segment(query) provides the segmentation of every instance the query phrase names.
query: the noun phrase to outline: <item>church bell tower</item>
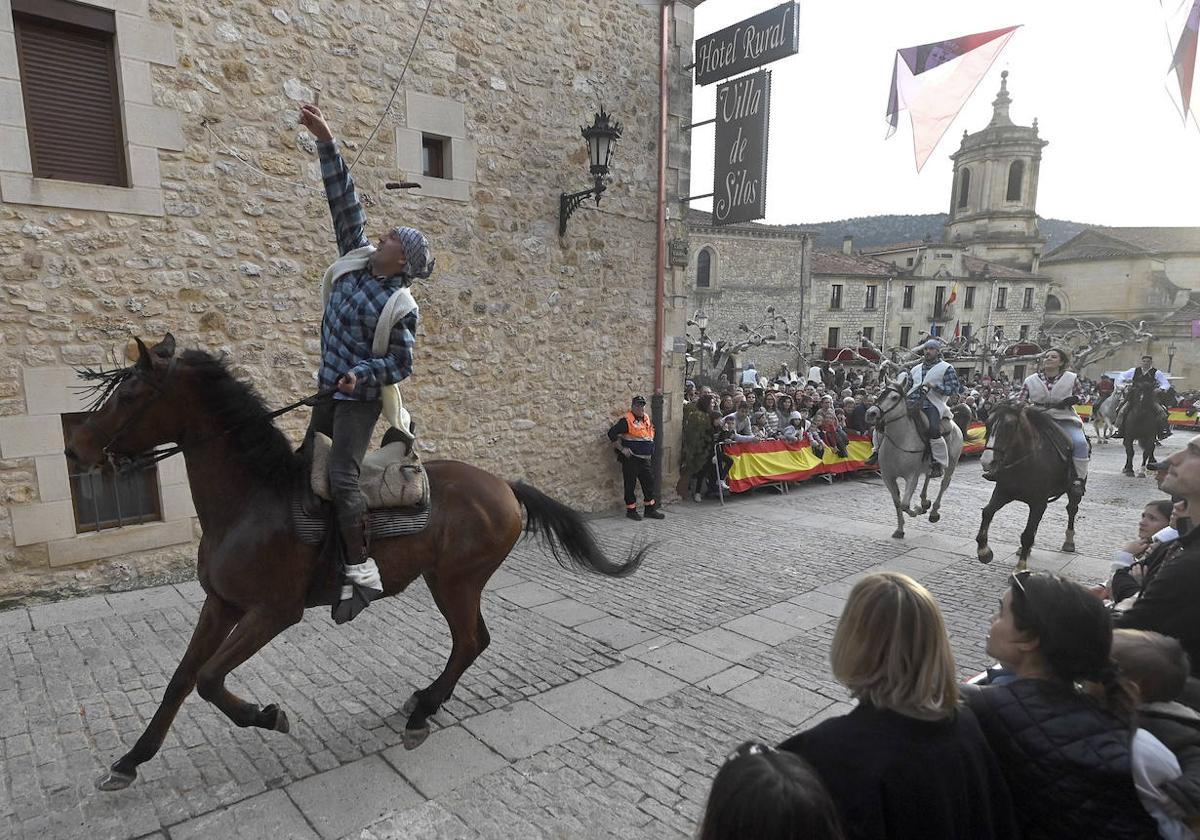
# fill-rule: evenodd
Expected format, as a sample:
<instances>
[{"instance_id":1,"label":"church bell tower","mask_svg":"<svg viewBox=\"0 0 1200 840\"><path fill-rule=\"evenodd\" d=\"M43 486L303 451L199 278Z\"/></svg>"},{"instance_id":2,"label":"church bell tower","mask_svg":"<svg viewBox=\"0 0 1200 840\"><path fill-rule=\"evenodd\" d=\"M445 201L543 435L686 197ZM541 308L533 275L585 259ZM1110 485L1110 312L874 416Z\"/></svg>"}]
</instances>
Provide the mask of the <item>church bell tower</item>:
<instances>
[{"instance_id":1,"label":"church bell tower","mask_svg":"<svg viewBox=\"0 0 1200 840\"><path fill-rule=\"evenodd\" d=\"M1014 125L1009 115L1011 100L1007 88L1008 71L1001 73L1001 86L993 105L993 116L987 127L973 134L964 133L959 149L951 156L954 163L954 176L949 216L944 233L945 242L963 245L972 256L1036 273L1045 241L1037 228L1036 199L1042 149L1049 143L1039 138L1036 118L1031 127Z\"/></svg>"}]
</instances>

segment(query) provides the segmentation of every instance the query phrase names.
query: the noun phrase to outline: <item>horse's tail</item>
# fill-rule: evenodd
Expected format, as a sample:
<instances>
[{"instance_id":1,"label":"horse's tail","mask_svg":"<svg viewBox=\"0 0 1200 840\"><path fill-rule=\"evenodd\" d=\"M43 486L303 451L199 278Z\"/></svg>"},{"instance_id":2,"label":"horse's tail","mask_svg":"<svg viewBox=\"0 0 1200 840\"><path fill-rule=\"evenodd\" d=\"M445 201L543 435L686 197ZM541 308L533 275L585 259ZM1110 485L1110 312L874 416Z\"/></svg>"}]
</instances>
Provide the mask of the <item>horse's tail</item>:
<instances>
[{"instance_id":1,"label":"horse's tail","mask_svg":"<svg viewBox=\"0 0 1200 840\"><path fill-rule=\"evenodd\" d=\"M509 483L514 494L526 512L525 535L541 535L555 559L565 567L573 566L613 577L622 577L632 574L640 565L650 546L644 546L628 556L623 562L615 562L607 558L597 542L591 529L580 514L570 507L553 499L530 485L518 481Z\"/></svg>"}]
</instances>

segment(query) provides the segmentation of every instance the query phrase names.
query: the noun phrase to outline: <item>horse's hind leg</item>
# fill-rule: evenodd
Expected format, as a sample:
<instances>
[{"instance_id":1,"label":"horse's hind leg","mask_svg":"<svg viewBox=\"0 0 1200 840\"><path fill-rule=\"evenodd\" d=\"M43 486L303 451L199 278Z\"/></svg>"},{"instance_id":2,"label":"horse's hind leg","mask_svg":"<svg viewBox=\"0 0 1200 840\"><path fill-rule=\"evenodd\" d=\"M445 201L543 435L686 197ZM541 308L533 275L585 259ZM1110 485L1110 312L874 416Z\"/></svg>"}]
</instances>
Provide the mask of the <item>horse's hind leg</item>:
<instances>
[{"instance_id":1,"label":"horse's hind leg","mask_svg":"<svg viewBox=\"0 0 1200 840\"><path fill-rule=\"evenodd\" d=\"M904 532L904 515L901 505L901 499L898 481L894 480L885 482L893 501L897 519L897 529L893 532L892 537L896 539L903 539L905 535Z\"/></svg>"},{"instance_id":2,"label":"horse's hind leg","mask_svg":"<svg viewBox=\"0 0 1200 840\"><path fill-rule=\"evenodd\" d=\"M1134 477L1133 461L1134 455L1134 451L1133 447L1134 443L1132 433L1128 433L1125 438L1124 441L1127 458L1123 471L1124 476Z\"/></svg>"},{"instance_id":3,"label":"horse's hind leg","mask_svg":"<svg viewBox=\"0 0 1200 840\"><path fill-rule=\"evenodd\" d=\"M186 651L167 686L160 705L143 733L129 752L113 763L109 772L95 783L98 789L104 791L120 790L130 785L136 777L138 766L152 758L160 748L173 720L184 700L194 687L198 670L224 640L238 619L238 613L232 606L212 596L208 596L201 609L198 621Z\"/></svg>"},{"instance_id":4,"label":"horse's hind leg","mask_svg":"<svg viewBox=\"0 0 1200 840\"><path fill-rule=\"evenodd\" d=\"M405 749L414 749L422 744L429 733L428 717L434 714L450 696L462 675L490 643L490 636L480 610L480 600L484 583L491 570L487 575L476 575L465 581L460 578L444 579L434 574L426 573L425 579L436 604L450 627L452 638L452 647L446 666L436 680L424 689L416 691L401 710L409 716L402 738Z\"/></svg>"},{"instance_id":5,"label":"horse's hind leg","mask_svg":"<svg viewBox=\"0 0 1200 840\"><path fill-rule=\"evenodd\" d=\"M244 616L210 659L201 666L196 681L198 695L216 706L239 727L253 726L286 733L291 728L287 716L275 703L263 708L243 700L224 687L226 677L284 630L301 619L304 608L297 604L294 613L250 612Z\"/></svg>"},{"instance_id":6,"label":"horse's hind leg","mask_svg":"<svg viewBox=\"0 0 1200 840\"><path fill-rule=\"evenodd\" d=\"M1027 564L1040 522L1046 509L1046 502L1039 503L1029 503L1029 513L1026 526L1021 535L1016 571L1022 571L1027 569Z\"/></svg>"},{"instance_id":7,"label":"horse's hind leg","mask_svg":"<svg viewBox=\"0 0 1200 840\"><path fill-rule=\"evenodd\" d=\"M944 473L939 485L939 491L935 499L929 512L929 521L936 524L940 519L940 505L945 492L950 483L957 464L952 464Z\"/></svg>"},{"instance_id":8,"label":"horse's hind leg","mask_svg":"<svg viewBox=\"0 0 1200 840\"><path fill-rule=\"evenodd\" d=\"M928 498L928 490L930 478L927 472L923 478L922 482L920 504L920 512L923 513L929 510L931 506L931 502Z\"/></svg>"}]
</instances>

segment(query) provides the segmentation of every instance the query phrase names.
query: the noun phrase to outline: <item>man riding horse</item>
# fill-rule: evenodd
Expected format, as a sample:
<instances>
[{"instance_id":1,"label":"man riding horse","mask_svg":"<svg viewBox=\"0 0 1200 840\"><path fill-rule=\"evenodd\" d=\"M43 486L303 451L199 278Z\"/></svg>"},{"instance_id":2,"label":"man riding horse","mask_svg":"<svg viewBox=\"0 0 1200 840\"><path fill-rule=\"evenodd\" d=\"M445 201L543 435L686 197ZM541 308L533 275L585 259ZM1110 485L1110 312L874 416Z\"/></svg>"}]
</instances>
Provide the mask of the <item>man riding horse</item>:
<instances>
[{"instance_id":1,"label":"man riding horse","mask_svg":"<svg viewBox=\"0 0 1200 840\"><path fill-rule=\"evenodd\" d=\"M1170 435L1169 414L1163 402L1171 387L1169 380L1164 373L1154 368L1152 356L1148 354L1141 357L1141 366L1132 368L1119 374L1116 381L1117 385L1128 384L1136 385L1144 383L1154 383L1157 391L1158 404L1161 414L1159 435L1160 439ZM1128 401L1124 401L1118 410L1117 421L1119 429L1117 436L1124 437L1125 418L1128 408Z\"/></svg>"},{"instance_id":2,"label":"man riding horse","mask_svg":"<svg viewBox=\"0 0 1200 840\"><path fill-rule=\"evenodd\" d=\"M1058 348L1051 348L1042 356L1042 370L1029 376L1025 379L1017 401L1035 406L1045 411L1071 441L1074 472L1071 489L1074 494L1082 496L1085 489L1090 459L1090 451L1081 420L1072 407L1082 400L1082 388L1075 373L1066 369L1071 361L1068 352Z\"/></svg>"},{"instance_id":3,"label":"man riding horse","mask_svg":"<svg viewBox=\"0 0 1200 840\"><path fill-rule=\"evenodd\" d=\"M365 215L348 168L321 112L315 105L303 105L298 120L316 137L322 176L341 255L326 272L323 284L324 310L321 329L321 361L318 376L320 390L333 393L333 399L314 406L309 433L320 432L333 438L329 464L330 488L345 556L345 583L332 615L337 623L348 621L384 592L376 562L368 555L367 506L359 486L361 467L377 421L390 394L388 389L411 375L419 312L408 288L414 279L430 277L434 264L425 235L411 227L394 227L373 247L364 235ZM382 323L387 339L382 353L373 352L376 332ZM409 429L400 426L400 433L407 436Z\"/></svg>"},{"instance_id":4,"label":"man riding horse","mask_svg":"<svg viewBox=\"0 0 1200 840\"><path fill-rule=\"evenodd\" d=\"M961 388L956 372L950 363L941 358L941 342L936 338L931 338L923 344L924 360L912 368L910 374L910 387L907 398L910 405L918 405L928 420L928 435L932 457L929 476L935 478L941 477L944 469L949 463L949 453L942 429L942 421L951 419L951 412L946 403L946 397L959 393Z\"/></svg>"}]
</instances>

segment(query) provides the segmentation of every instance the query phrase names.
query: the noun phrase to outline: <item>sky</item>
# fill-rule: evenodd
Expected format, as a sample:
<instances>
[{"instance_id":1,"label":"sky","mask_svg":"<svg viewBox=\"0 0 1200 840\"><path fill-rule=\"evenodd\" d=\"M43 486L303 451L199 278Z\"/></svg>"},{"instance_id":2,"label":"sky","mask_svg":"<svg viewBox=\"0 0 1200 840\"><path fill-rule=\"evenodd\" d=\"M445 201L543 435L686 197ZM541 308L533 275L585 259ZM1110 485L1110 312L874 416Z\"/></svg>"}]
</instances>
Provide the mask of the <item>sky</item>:
<instances>
[{"instance_id":1,"label":"sky","mask_svg":"<svg viewBox=\"0 0 1200 840\"><path fill-rule=\"evenodd\" d=\"M947 212L950 200L952 161L964 130L974 133L988 125L1002 70L1009 70L1010 116L1017 125L1030 125L1036 116L1044 141L1037 205L1039 216L1112 226L1200 226L1200 130L1194 120L1185 126L1178 104L1178 85L1170 69L1174 40L1193 0L1097 0L1009 0L1003 3L977 0L800 0L800 53L773 63L766 223L812 223L867 215ZM886 140L886 109L896 49L1021 24L918 174L914 163L911 128L903 111L896 135ZM697 39L778 5L781 0L706 0L695 11ZM711 192L714 127L693 129L692 196ZM714 116L716 83L694 90L693 121ZM695 209L711 210L710 198L691 203ZM1200 109L1200 82L1192 101Z\"/></svg>"}]
</instances>

